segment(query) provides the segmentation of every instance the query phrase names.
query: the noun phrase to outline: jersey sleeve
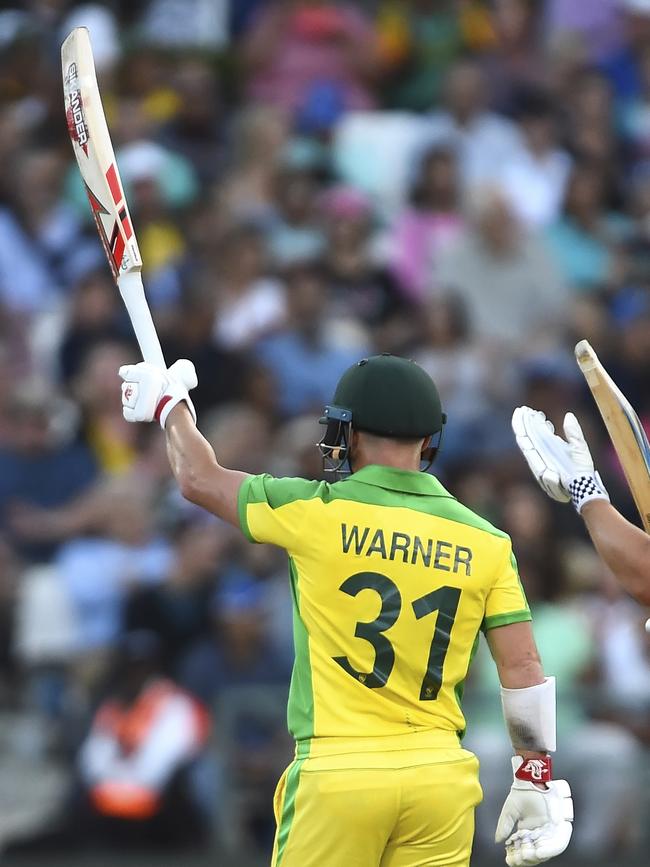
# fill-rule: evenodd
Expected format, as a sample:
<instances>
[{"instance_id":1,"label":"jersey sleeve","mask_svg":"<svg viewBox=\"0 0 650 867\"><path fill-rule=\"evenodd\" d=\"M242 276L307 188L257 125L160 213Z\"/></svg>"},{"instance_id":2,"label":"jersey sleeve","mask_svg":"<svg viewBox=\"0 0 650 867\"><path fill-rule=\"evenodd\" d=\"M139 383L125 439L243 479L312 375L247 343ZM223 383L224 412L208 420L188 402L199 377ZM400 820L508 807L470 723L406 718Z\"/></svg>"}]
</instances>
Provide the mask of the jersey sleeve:
<instances>
[{"instance_id":1,"label":"jersey sleeve","mask_svg":"<svg viewBox=\"0 0 650 867\"><path fill-rule=\"evenodd\" d=\"M526 596L520 580L516 560L512 551L512 547L509 539L504 540L503 552L500 557L494 581L487 595L483 625L484 631L494 628L514 623L532 620Z\"/></svg>"},{"instance_id":2,"label":"jersey sleeve","mask_svg":"<svg viewBox=\"0 0 650 867\"><path fill-rule=\"evenodd\" d=\"M238 502L238 510L240 526L245 536L252 542L270 543L286 549L291 552L297 549L303 536L303 530L309 509L308 502L318 496L325 483L296 478L276 478L267 474L249 476L240 487Z\"/></svg>"}]
</instances>

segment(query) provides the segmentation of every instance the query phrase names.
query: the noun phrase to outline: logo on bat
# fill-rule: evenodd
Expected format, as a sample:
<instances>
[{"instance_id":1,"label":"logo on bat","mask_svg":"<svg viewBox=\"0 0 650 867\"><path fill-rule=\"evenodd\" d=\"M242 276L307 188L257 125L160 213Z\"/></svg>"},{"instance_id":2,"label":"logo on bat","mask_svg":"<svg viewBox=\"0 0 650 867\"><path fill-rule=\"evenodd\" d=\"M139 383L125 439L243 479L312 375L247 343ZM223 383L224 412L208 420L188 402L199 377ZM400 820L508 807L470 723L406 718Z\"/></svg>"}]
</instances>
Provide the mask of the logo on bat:
<instances>
[{"instance_id":1,"label":"logo on bat","mask_svg":"<svg viewBox=\"0 0 650 867\"><path fill-rule=\"evenodd\" d=\"M78 75L77 66L74 62L69 65L65 79L65 83L69 91L69 104L66 113L66 117L69 133L72 139L77 142L87 156L88 152L87 147L89 139L88 128L84 117L83 108L83 103L80 90L78 86Z\"/></svg>"}]
</instances>

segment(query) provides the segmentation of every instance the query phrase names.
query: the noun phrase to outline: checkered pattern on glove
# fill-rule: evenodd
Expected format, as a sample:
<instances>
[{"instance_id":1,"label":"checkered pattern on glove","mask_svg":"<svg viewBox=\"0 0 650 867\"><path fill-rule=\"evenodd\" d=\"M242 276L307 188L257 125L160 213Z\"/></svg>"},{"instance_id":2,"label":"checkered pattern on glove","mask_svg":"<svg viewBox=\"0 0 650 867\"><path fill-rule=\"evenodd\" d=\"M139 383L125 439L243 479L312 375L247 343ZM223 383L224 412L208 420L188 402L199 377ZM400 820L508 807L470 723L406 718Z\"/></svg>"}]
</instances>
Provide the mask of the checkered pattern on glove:
<instances>
[{"instance_id":1,"label":"checkered pattern on glove","mask_svg":"<svg viewBox=\"0 0 650 867\"><path fill-rule=\"evenodd\" d=\"M594 499L604 499L609 501L609 496L603 484L597 471L592 474L585 474L575 477L569 484L568 489L572 503L578 514L586 503Z\"/></svg>"}]
</instances>

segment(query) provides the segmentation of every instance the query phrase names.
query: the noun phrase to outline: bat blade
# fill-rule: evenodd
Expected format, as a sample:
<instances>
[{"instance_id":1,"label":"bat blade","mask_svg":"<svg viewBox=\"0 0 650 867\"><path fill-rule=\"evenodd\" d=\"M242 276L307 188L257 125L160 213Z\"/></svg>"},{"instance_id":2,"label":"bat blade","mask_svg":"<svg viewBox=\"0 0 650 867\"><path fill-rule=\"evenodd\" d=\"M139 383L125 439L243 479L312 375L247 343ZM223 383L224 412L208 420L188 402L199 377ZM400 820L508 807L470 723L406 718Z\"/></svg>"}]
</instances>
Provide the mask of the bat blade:
<instances>
[{"instance_id":1,"label":"bat blade","mask_svg":"<svg viewBox=\"0 0 650 867\"><path fill-rule=\"evenodd\" d=\"M147 303L141 278L142 261L116 161L98 87L89 33L86 27L74 28L62 44L61 53L64 99L67 124L74 153L87 193L93 217L113 275L126 306L144 359L164 369L164 358Z\"/></svg>"},{"instance_id":2,"label":"bat blade","mask_svg":"<svg viewBox=\"0 0 650 867\"><path fill-rule=\"evenodd\" d=\"M85 27L78 27L71 32L62 45L61 54L66 119L73 149L89 199L92 211L115 280L124 272L142 267L142 263L112 146L98 87L89 33Z\"/></svg>"},{"instance_id":3,"label":"bat blade","mask_svg":"<svg viewBox=\"0 0 650 867\"><path fill-rule=\"evenodd\" d=\"M650 532L650 444L638 416L629 402L606 371L588 341L582 340L575 347L576 360L588 384L618 456L646 532Z\"/></svg>"}]
</instances>

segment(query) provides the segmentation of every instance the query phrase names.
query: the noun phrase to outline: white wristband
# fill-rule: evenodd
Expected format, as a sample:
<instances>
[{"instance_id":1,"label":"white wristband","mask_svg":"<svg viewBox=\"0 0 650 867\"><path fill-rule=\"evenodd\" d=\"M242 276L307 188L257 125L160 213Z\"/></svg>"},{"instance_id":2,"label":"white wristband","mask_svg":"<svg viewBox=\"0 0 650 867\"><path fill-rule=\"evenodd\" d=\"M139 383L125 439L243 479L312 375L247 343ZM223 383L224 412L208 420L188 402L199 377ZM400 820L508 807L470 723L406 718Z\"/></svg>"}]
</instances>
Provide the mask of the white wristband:
<instances>
[{"instance_id":1,"label":"white wristband","mask_svg":"<svg viewBox=\"0 0 650 867\"><path fill-rule=\"evenodd\" d=\"M501 686L501 697L504 717L514 750L527 750L543 752L553 752L556 748L556 686L554 677L547 677L542 684L520 689L508 689Z\"/></svg>"}]
</instances>

